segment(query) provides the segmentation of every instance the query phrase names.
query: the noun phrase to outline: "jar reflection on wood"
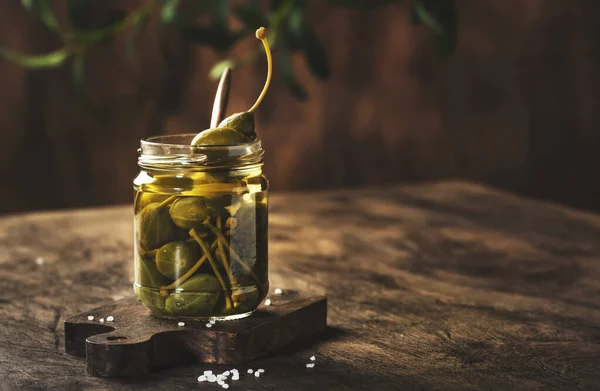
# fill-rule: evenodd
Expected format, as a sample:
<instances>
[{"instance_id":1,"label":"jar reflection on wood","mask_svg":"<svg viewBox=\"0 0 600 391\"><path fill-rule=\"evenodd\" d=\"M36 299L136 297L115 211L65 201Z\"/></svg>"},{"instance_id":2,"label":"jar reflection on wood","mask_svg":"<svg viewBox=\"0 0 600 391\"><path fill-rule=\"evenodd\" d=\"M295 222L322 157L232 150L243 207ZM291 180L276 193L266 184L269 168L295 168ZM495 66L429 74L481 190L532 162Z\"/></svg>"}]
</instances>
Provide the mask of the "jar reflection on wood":
<instances>
[{"instance_id":1,"label":"jar reflection on wood","mask_svg":"<svg viewBox=\"0 0 600 391\"><path fill-rule=\"evenodd\" d=\"M238 318L252 314L268 293L268 216L267 199L268 181L262 173L262 150L260 140L233 146L191 146L190 142L195 134L155 137L141 142L139 163L141 170L134 183L135 243L134 289L138 298L154 315L175 318Z\"/></svg>"}]
</instances>

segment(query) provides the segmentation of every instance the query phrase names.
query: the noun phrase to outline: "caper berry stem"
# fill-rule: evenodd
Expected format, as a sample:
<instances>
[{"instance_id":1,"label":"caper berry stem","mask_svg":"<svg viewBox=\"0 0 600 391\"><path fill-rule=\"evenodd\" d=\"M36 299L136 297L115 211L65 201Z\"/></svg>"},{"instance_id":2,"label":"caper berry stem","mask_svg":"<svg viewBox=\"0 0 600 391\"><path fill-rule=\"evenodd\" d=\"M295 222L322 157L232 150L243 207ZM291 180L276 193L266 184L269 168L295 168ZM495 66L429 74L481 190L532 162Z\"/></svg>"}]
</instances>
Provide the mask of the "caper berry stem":
<instances>
[{"instance_id":1,"label":"caper berry stem","mask_svg":"<svg viewBox=\"0 0 600 391\"><path fill-rule=\"evenodd\" d=\"M188 234L195 239L201 247L207 257L210 264L214 272L217 279L221 285L223 292L225 293L226 307L228 310L232 308L232 304L231 299L229 295L227 295L228 290L226 285L219 271L215 261L212 255L211 251L202 238L198 236L195 229L191 229Z\"/></svg>"},{"instance_id":2,"label":"caper berry stem","mask_svg":"<svg viewBox=\"0 0 600 391\"><path fill-rule=\"evenodd\" d=\"M163 201L157 206L160 208L166 206L174 202L174 201L179 197L174 195L169 197Z\"/></svg>"},{"instance_id":3,"label":"caper berry stem","mask_svg":"<svg viewBox=\"0 0 600 391\"><path fill-rule=\"evenodd\" d=\"M236 283L230 268L229 261L224 250L224 247L221 241L222 240L217 240L218 244L218 249L221 259L229 280L230 282L230 286L233 287ZM220 232L222 228L222 222L220 217L218 217L217 220L217 225L216 227Z\"/></svg>"},{"instance_id":4,"label":"caper berry stem","mask_svg":"<svg viewBox=\"0 0 600 391\"><path fill-rule=\"evenodd\" d=\"M136 243L136 244L138 251L142 257L145 257L149 255L153 257L154 257L157 251L157 249L152 250L148 251L142 248L139 243Z\"/></svg>"},{"instance_id":5,"label":"caper berry stem","mask_svg":"<svg viewBox=\"0 0 600 391\"><path fill-rule=\"evenodd\" d=\"M198 268L200 268L207 259L206 252L203 255L194 266L178 279L172 283L166 286L162 286L159 288L161 296L165 297L168 295L168 291L175 289L178 287L188 279L196 272ZM218 244L216 239L214 240L210 247L212 249L216 249Z\"/></svg>"},{"instance_id":6,"label":"caper berry stem","mask_svg":"<svg viewBox=\"0 0 600 391\"><path fill-rule=\"evenodd\" d=\"M230 253L232 259L234 260L254 279L262 294L264 290L262 284L256 275L248 265L243 261L241 259L233 249L223 234L213 225L209 222L204 222L204 225L210 229L217 236L217 240L225 246Z\"/></svg>"},{"instance_id":7,"label":"caper berry stem","mask_svg":"<svg viewBox=\"0 0 600 391\"><path fill-rule=\"evenodd\" d=\"M260 27L255 34L256 38L260 40L264 47L267 59L267 75L265 84L261 93L252 107L247 111L254 112L258 108L262 101L269 87L272 75L272 57L269 45L266 36L266 30L264 27Z\"/></svg>"}]
</instances>

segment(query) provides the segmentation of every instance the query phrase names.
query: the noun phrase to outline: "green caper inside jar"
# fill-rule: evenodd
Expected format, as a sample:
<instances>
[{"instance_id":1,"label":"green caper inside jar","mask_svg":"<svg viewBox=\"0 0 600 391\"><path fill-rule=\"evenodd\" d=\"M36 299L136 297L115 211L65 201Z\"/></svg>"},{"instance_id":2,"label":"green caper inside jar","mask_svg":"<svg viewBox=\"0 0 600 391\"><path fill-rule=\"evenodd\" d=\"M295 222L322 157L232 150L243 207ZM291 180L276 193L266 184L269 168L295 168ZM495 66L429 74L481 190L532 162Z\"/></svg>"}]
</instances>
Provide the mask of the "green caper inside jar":
<instances>
[{"instance_id":1,"label":"green caper inside jar","mask_svg":"<svg viewBox=\"0 0 600 391\"><path fill-rule=\"evenodd\" d=\"M142 141L140 164L142 170L134 182L135 247L134 290L139 301L157 316L176 318L234 318L248 315L258 307L268 292L267 196L268 182L262 171L262 149L254 128L254 112L262 100L270 82L272 61L264 30L257 30L257 38L262 41L267 54L268 66L267 81L257 101L249 111L232 115L221 122L219 127L211 128L194 135L162 136Z\"/></svg>"}]
</instances>

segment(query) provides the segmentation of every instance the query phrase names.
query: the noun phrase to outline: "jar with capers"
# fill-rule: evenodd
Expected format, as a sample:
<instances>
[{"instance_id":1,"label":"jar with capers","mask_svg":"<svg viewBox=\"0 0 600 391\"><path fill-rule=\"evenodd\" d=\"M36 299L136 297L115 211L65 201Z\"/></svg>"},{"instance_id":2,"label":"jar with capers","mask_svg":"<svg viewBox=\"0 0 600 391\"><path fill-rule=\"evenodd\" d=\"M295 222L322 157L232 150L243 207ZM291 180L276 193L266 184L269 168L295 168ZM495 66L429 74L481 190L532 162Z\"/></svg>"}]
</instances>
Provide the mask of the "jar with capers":
<instances>
[{"instance_id":1,"label":"jar with capers","mask_svg":"<svg viewBox=\"0 0 600 391\"><path fill-rule=\"evenodd\" d=\"M263 152L260 140L255 133L253 114L267 91L272 73L271 56L264 29L260 28L255 35L263 42L268 60L267 81L256 103L246 112L235 114L225 119L216 127L194 134L159 136L142 140L138 162L141 170L134 183L135 245L134 290L138 299L156 316L175 318L208 319L235 319L250 315L260 304L268 293L268 222L267 199L268 181L262 172Z\"/></svg>"}]
</instances>

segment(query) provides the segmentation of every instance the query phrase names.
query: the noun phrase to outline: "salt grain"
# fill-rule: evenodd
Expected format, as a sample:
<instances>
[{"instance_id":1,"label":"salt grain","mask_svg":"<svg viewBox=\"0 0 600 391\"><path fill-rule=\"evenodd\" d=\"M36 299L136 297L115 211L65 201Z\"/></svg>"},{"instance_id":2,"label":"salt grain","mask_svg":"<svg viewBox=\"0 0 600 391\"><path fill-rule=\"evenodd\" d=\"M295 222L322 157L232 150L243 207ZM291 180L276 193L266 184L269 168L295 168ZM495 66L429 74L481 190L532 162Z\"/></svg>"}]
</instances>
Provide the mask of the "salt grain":
<instances>
[{"instance_id":1,"label":"salt grain","mask_svg":"<svg viewBox=\"0 0 600 391\"><path fill-rule=\"evenodd\" d=\"M44 258L40 257L37 257L35 260L36 264L39 265L43 265L45 261Z\"/></svg>"},{"instance_id":2,"label":"salt grain","mask_svg":"<svg viewBox=\"0 0 600 391\"><path fill-rule=\"evenodd\" d=\"M253 369L248 369L247 372L248 374L252 374L253 373Z\"/></svg>"},{"instance_id":3,"label":"salt grain","mask_svg":"<svg viewBox=\"0 0 600 391\"><path fill-rule=\"evenodd\" d=\"M226 371L221 374L225 377L226 377L230 375L230 371Z\"/></svg>"},{"instance_id":4,"label":"salt grain","mask_svg":"<svg viewBox=\"0 0 600 391\"><path fill-rule=\"evenodd\" d=\"M207 323L206 326L207 328L211 328L212 326L212 324L211 323Z\"/></svg>"},{"instance_id":5,"label":"salt grain","mask_svg":"<svg viewBox=\"0 0 600 391\"><path fill-rule=\"evenodd\" d=\"M212 383L216 382L217 378L214 374L212 374L207 377L207 380Z\"/></svg>"},{"instance_id":6,"label":"salt grain","mask_svg":"<svg viewBox=\"0 0 600 391\"><path fill-rule=\"evenodd\" d=\"M316 358L314 355L310 357L311 362L312 361L315 361L316 359Z\"/></svg>"},{"instance_id":7,"label":"salt grain","mask_svg":"<svg viewBox=\"0 0 600 391\"><path fill-rule=\"evenodd\" d=\"M229 388L229 385L228 384L224 384L223 383L222 388L227 389Z\"/></svg>"},{"instance_id":8,"label":"salt grain","mask_svg":"<svg viewBox=\"0 0 600 391\"><path fill-rule=\"evenodd\" d=\"M274 294L279 295L281 295L283 293L282 289L278 288L277 287L274 291Z\"/></svg>"},{"instance_id":9,"label":"salt grain","mask_svg":"<svg viewBox=\"0 0 600 391\"><path fill-rule=\"evenodd\" d=\"M178 322L178 326L180 327L184 327L185 325L185 323L183 322Z\"/></svg>"},{"instance_id":10,"label":"salt grain","mask_svg":"<svg viewBox=\"0 0 600 391\"><path fill-rule=\"evenodd\" d=\"M104 323L104 318L100 318L99 321L102 323Z\"/></svg>"},{"instance_id":11,"label":"salt grain","mask_svg":"<svg viewBox=\"0 0 600 391\"><path fill-rule=\"evenodd\" d=\"M92 320L94 320L94 316L91 316L91 315L86 318L91 321Z\"/></svg>"},{"instance_id":12,"label":"salt grain","mask_svg":"<svg viewBox=\"0 0 600 391\"><path fill-rule=\"evenodd\" d=\"M106 319L107 322L111 322L114 321L114 317L112 316L108 316Z\"/></svg>"},{"instance_id":13,"label":"salt grain","mask_svg":"<svg viewBox=\"0 0 600 391\"><path fill-rule=\"evenodd\" d=\"M269 306L271 305L271 301L270 299L266 299L264 303L266 305L264 306Z\"/></svg>"},{"instance_id":14,"label":"salt grain","mask_svg":"<svg viewBox=\"0 0 600 391\"><path fill-rule=\"evenodd\" d=\"M257 372L262 373L266 372L265 371L264 369L258 369Z\"/></svg>"},{"instance_id":15,"label":"salt grain","mask_svg":"<svg viewBox=\"0 0 600 391\"><path fill-rule=\"evenodd\" d=\"M316 365L313 363L308 363L307 365L306 363L306 368L312 368Z\"/></svg>"},{"instance_id":16,"label":"salt grain","mask_svg":"<svg viewBox=\"0 0 600 391\"><path fill-rule=\"evenodd\" d=\"M209 322L209 323L214 325L215 323L216 325L216 321L213 319L212 318Z\"/></svg>"},{"instance_id":17,"label":"salt grain","mask_svg":"<svg viewBox=\"0 0 600 391\"><path fill-rule=\"evenodd\" d=\"M203 382L207 380L206 376L204 375L202 375L198 377L198 382Z\"/></svg>"},{"instance_id":18,"label":"salt grain","mask_svg":"<svg viewBox=\"0 0 600 391\"><path fill-rule=\"evenodd\" d=\"M261 372L257 371L254 373L255 377L258 377L256 378L260 377Z\"/></svg>"},{"instance_id":19,"label":"salt grain","mask_svg":"<svg viewBox=\"0 0 600 391\"><path fill-rule=\"evenodd\" d=\"M239 374L235 373L232 376L232 380L235 381L239 380Z\"/></svg>"},{"instance_id":20,"label":"salt grain","mask_svg":"<svg viewBox=\"0 0 600 391\"><path fill-rule=\"evenodd\" d=\"M207 370L205 371L204 372L204 376L208 376L212 375L212 371L211 370Z\"/></svg>"}]
</instances>

